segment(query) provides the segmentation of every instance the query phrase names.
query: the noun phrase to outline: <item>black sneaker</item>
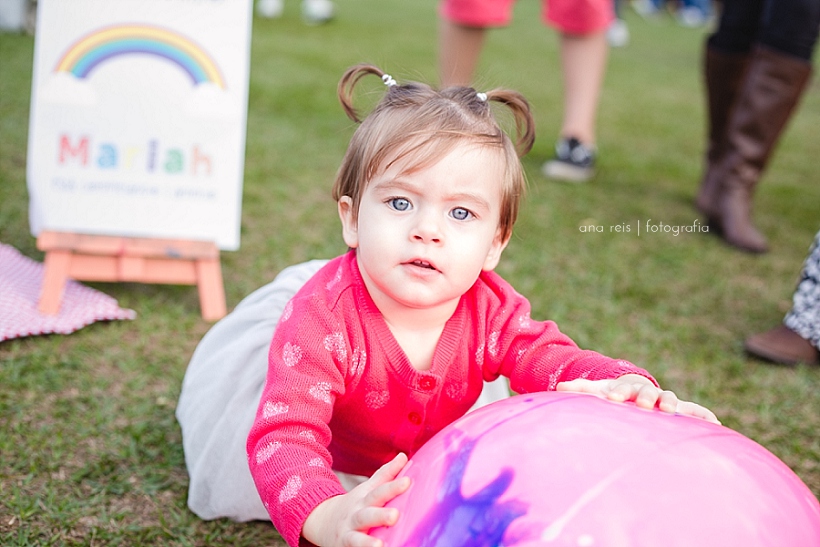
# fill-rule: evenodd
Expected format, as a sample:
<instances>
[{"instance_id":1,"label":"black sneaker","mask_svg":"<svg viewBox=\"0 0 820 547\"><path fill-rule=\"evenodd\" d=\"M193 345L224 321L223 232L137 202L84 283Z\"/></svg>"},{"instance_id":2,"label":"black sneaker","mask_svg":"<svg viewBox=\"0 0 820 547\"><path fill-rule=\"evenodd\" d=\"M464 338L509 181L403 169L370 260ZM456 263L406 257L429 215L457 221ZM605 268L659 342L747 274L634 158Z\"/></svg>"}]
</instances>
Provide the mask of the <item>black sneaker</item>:
<instances>
[{"instance_id":1,"label":"black sneaker","mask_svg":"<svg viewBox=\"0 0 820 547\"><path fill-rule=\"evenodd\" d=\"M573 182L583 182L589 180L594 174L595 151L572 136L570 139L561 138L555 148L556 154L555 158L546 162L542 168L543 174L549 178Z\"/></svg>"}]
</instances>

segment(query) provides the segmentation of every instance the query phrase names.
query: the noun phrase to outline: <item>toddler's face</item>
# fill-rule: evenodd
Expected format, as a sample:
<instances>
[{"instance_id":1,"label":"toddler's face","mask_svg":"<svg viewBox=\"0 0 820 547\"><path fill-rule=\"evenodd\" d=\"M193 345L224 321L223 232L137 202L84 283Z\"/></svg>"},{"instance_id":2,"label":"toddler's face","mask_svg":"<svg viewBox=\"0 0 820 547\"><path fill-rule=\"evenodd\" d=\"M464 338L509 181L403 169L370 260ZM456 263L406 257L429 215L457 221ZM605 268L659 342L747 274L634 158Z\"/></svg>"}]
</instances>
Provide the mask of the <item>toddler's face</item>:
<instances>
[{"instance_id":1,"label":"toddler's face","mask_svg":"<svg viewBox=\"0 0 820 547\"><path fill-rule=\"evenodd\" d=\"M339 203L345 242L357 251L357 260L366 285L377 306L384 312L384 306L416 308L455 307L459 299L474 283L481 271L494 269L506 244L499 234L501 183L504 172L501 153L465 141L433 164L410 173L403 173L409 163L400 160L370 181L362 195L357 220L353 219L351 198L343 197Z\"/></svg>"}]
</instances>

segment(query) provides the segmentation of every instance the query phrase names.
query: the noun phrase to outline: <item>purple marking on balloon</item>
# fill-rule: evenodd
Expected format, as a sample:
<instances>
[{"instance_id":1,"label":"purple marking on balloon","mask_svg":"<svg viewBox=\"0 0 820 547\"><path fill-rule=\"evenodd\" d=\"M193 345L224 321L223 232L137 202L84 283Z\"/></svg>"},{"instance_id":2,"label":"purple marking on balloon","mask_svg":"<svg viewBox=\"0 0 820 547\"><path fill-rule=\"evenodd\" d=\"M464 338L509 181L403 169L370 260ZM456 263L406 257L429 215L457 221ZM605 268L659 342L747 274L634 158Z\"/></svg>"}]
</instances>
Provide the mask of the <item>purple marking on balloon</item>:
<instances>
[{"instance_id":1,"label":"purple marking on balloon","mask_svg":"<svg viewBox=\"0 0 820 547\"><path fill-rule=\"evenodd\" d=\"M459 445L456 450L448 453L445 466L447 470L437 495L437 502L426 515L405 545L416 547L502 547L509 544L504 543L504 535L512 521L527 513L527 504L517 500L499 501L514 479L514 471L510 468L502 468L499 475L477 493L465 499L460 490L470 456L479 438L452 440Z\"/></svg>"}]
</instances>

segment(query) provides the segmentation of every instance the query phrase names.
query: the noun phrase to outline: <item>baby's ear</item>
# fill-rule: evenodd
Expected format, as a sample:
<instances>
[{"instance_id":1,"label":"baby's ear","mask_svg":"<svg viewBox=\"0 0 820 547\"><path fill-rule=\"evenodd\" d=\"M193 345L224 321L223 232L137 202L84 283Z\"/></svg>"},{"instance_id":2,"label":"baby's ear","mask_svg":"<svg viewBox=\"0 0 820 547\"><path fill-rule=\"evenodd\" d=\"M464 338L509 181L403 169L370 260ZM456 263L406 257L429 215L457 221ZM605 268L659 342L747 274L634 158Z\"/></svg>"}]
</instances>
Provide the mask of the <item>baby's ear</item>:
<instances>
[{"instance_id":1,"label":"baby's ear","mask_svg":"<svg viewBox=\"0 0 820 547\"><path fill-rule=\"evenodd\" d=\"M511 234L505 235L499 230L488 253L483 267L483 271L491 271L498 265L502 253L510 240Z\"/></svg>"},{"instance_id":2,"label":"baby's ear","mask_svg":"<svg viewBox=\"0 0 820 547\"><path fill-rule=\"evenodd\" d=\"M353 249L358 247L358 231L357 220L354 213L352 199L348 196L342 196L338 202L338 210L343 229L343 238L348 247Z\"/></svg>"}]
</instances>

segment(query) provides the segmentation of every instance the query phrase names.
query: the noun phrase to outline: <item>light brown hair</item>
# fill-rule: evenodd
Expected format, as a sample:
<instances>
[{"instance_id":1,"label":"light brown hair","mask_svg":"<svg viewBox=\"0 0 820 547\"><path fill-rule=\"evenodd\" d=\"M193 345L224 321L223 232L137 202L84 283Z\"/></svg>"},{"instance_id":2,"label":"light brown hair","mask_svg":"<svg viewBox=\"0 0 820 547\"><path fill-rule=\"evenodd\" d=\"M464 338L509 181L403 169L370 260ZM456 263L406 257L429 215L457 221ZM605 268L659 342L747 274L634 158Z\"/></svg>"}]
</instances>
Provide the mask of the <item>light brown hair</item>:
<instances>
[{"instance_id":1,"label":"light brown hair","mask_svg":"<svg viewBox=\"0 0 820 547\"><path fill-rule=\"evenodd\" d=\"M520 199L526 187L526 179L519 158L531 149L535 137L533 120L528 102L519 92L503 89L495 89L480 95L471 87L456 86L437 90L425 84L413 82L398 85L380 69L372 65L362 64L348 68L338 86L339 99L348 117L360 124L352 138L337 175L332 194L337 201L343 196L351 197L354 217L356 217L364 187L379 173L389 168L394 162L412 155L411 170L421 169L435 162L459 144L470 141L480 145L499 149L503 156L505 167L504 180L500 181L502 192L499 229L504 240L510 236L518 213ZM376 75L391 82L383 98L368 116L362 119L353 106L353 92L357 83L366 75ZM515 122L517 137L515 145L501 128L490 107L491 100L509 107Z\"/></svg>"}]
</instances>

